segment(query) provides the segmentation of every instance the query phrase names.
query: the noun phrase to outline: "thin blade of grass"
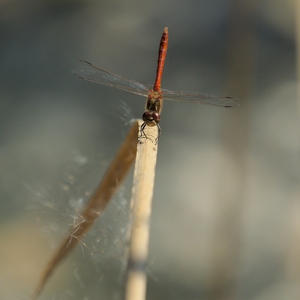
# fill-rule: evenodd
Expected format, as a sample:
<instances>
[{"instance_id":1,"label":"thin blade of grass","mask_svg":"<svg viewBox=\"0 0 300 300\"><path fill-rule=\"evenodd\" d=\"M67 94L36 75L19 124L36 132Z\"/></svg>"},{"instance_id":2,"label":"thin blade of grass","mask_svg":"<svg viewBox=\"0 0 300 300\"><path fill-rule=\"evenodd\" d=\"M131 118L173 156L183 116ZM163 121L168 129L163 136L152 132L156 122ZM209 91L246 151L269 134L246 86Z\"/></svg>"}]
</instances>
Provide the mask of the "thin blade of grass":
<instances>
[{"instance_id":1,"label":"thin blade of grass","mask_svg":"<svg viewBox=\"0 0 300 300\"><path fill-rule=\"evenodd\" d=\"M137 121L132 126L124 142L112 163L111 163L102 180L87 203L86 206L71 229L69 234L61 244L50 260L43 272L33 296L33 300L37 298L41 292L50 276L59 263L64 259L86 234L93 224L96 219L103 211L111 199L114 194L122 183L128 173L129 169L135 158L137 149L139 126Z\"/></svg>"}]
</instances>

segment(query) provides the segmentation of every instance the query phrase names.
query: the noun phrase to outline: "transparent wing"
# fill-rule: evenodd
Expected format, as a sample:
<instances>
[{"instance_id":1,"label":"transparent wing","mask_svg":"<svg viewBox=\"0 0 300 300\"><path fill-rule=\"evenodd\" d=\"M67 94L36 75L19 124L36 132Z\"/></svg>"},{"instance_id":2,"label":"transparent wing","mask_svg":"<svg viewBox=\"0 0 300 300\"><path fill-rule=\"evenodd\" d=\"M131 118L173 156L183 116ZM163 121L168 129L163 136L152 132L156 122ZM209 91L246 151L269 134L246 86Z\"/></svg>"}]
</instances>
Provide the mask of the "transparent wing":
<instances>
[{"instance_id":1,"label":"transparent wing","mask_svg":"<svg viewBox=\"0 0 300 300\"><path fill-rule=\"evenodd\" d=\"M88 62L82 61L90 66L97 71L83 71L85 70L73 71L72 73L85 80L93 82L100 84L109 86L132 93L143 96L147 97L152 86L142 84L136 81L125 78L95 66Z\"/></svg>"},{"instance_id":2,"label":"transparent wing","mask_svg":"<svg viewBox=\"0 0 300 300\"><path fill-rule=\"evenodd\" d=\"M189 102L208 105L224 107L238 107L240 106L239 102L240 102L237 98L227 97L219 97L211 95L203 94L195 92L172 91L171 91L163 89L162 88L162 93L164 101L165 100L176 101L185 102Z\"/></svg>"},{"instance_id":3,"label":"transparent wing","mask_svg":"<svg viewBox=\"0 0 300 300\"><path fill-rule=\"evenodd\" d=\"M74 74L83 79L89 81L109 86L132 93L146 97L152 89L152 85L147 84L143 84L133 80L125 78L100 68L86 61L82 61L91 67L95 69L95 71L86 71L82 70L78 71L73 71L73 75ZM164 101L165 100L184 102L190 102L200 104L205 104L214 106L227 107L237 107L240 105L238 98L227 97L219 98L221 97L194 92L172 91L164 89L161 90Z\"/></svg>"}]
</instances>

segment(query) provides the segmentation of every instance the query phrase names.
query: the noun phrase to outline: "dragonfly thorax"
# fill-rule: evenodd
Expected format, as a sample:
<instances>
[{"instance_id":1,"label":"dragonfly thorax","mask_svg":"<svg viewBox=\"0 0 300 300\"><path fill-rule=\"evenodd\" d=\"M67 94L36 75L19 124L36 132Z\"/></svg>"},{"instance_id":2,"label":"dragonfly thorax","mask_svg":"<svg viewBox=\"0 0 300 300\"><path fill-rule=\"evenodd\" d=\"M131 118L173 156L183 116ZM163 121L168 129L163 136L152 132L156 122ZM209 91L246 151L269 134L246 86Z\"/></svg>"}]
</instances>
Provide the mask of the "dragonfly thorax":
<instances>
[{"instance_id":1,"label":"dragonfly thorax","mask_svg":"<svg viewBox=\"0 0 300 300\"><path fill-rule=\"evenodd\" d=\"M156 111L160 114L162 107L162 95L160 92L156 91L150 91L146 102L146 106L145 110Z\"/></svg>"}]
</instances>

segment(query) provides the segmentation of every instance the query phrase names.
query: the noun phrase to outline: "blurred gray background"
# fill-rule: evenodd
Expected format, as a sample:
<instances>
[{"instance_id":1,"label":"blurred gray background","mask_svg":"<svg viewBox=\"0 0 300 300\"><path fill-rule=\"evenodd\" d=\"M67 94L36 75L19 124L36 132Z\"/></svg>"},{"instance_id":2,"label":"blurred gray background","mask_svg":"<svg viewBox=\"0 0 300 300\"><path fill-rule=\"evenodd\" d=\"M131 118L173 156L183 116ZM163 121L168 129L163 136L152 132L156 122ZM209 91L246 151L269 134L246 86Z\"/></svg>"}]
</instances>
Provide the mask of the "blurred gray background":
<instances>
[{"instance_id":1,"label":"blurred gray background","mask_svg":"<svg viewBox=\"0 0 300 300\"><path fill-rule=\"evenodd\" d=\"M169 46L162 87L172 90L186 90L241 98L240 109L227 109L184 103L164 103L161 125L163 134L160 139L151 228L147 299L223 300L228 299L299 299L300 261L299 144L298 107L296 95L296 49L294 16L296 9L293 1L274 0L256 1L193 0L139 1L38 1L0 0L0 98L1 104L0 133L0 196L0 300L29 299L38 278L52 253L64 237L118 149L129 128L128 121L142 116L146 99L125 92L80 80L71 74L72 70L89 69L78 60L85 60L117 74L146 83L154 83L159 41L164 27L169 27ZM132 174L86 238L53 275L40 299L121 299L124 282L126 230L132 178Z\"/></svg>"}]
</instances>

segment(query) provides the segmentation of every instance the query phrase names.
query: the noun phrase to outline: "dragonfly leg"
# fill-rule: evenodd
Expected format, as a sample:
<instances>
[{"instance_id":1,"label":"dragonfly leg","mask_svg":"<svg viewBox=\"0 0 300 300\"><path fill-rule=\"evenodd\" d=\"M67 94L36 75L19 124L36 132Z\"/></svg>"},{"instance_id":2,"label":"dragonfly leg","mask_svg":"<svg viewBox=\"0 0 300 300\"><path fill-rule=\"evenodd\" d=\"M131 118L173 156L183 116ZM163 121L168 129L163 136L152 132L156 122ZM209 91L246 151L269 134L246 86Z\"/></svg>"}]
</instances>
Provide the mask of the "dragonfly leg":
<instances>
[{"instance_id":1,"label":"dragonfly leg","mask_svg":"<svg viewBox=\"0 0 300 300\"><path fill-rule=\"evenodd\" d=\"M156 145L157 144L161 134L161 128L159 124L157 123L156 123L158 130L158 135L156 139L155 140Z\"/></svg>"},{"instance_id":2,"label":"dragonfly leg","mask_svg":"<svg viewBox=\"0 0 300 300\"><path fill-rule=\"evenodd\" d=\"M140 143L140 139L143 138L150 139L152 138L149 138L146 134L144 130L147 124L145 122L141 125L140 130L140 134L138 138L138 139ZM158 123L156 124L158 128L158 135L155 140L155 144L157 144L160 137L161 131L161 129Z\"/></svg>"},{"instance_id":3,"label":"dragonfly leg","mask_svg":"<svg viewBox=\"0 0 300 300\"><path fill-rule=\"evenodd\" d=\"M140 130L140 135L138 137L139 142L140 140L143 136L146 138L147 138L147 137L144 131L146 124L145 122L141 125Z\"/></svg>"}]
</instances>

